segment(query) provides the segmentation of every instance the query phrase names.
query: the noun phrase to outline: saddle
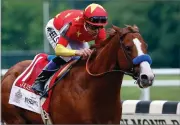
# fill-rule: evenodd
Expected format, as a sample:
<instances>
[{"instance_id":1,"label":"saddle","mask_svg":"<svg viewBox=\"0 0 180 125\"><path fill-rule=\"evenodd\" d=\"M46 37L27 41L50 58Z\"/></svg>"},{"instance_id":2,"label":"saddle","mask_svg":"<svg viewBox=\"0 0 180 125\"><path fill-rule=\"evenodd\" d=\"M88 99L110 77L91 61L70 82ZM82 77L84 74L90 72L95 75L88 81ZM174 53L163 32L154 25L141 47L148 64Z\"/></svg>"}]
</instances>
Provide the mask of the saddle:
<instances>
[{"instance_id":1,"label":"saddle","mask_svg":"<svg viewBox=\"0 0 180 125\"><path fill-rule=\"evenodd\" d=\"M69 72L73 65L74 64L80 59L78 58L76 58L71 60L66 64L63 66L52 76L50 78L47 82L45 86L45 94L49 94L47 98L44 98L44 95L42 96L36 94L31 88L36 78L40 73L45 66L46 66L49 61L48 59L48 55L43 53L39 53L41 54L36 55L29 66L26 69L21 75L17 77L17 78L14 82L11 91L9 101L10 104L23 108L42 115L42 117L47 117L47 115L49 111L49 106L52 90L58 82L60 80Z\"/></svg>"}]
</instances>

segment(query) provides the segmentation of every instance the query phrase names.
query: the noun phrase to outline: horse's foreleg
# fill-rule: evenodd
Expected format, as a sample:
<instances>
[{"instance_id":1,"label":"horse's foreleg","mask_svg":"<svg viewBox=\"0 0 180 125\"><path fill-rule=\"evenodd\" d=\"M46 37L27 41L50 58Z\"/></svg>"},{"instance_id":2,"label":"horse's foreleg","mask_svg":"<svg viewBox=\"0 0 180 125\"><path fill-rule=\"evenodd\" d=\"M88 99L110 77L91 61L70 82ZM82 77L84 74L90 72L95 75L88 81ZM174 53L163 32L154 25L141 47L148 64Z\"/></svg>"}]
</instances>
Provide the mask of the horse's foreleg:
<instances>
[{"instance_id":1,"label":"horse's foreleg","mask_svg":"<svg viewBox=\"0 0 180 125\"><path fill-rule=\"evenodd\" d=\"M117 109L113 120L112 123L109 124L120 124L120 122L122 114L122 105L120 105L119 107L118 105L118 109L117 107L118 111Z\"/></svg>"},{"instance_id":2,"label":"horse's foreleg","mask_svg":"<svg viewBox=\"0 0 180 125\"><path fill-rule=\"evenodd\" d=\"M9 75L5 78L4 79L1 86L1 93L2 103L1 101L2 105L2 120L7 124L26 124L25 120L23 119L19 113L19 110L21 109L19 109L13 105L11 105L8 103L9 99L10 92L12 84L15 78L16 77L11 76L13 75Z\"/></svg>"},{"instance_id":3,"label":"horse's foreleg","mask_svg":"<svg viewBox=\"0 0 180 125\"><path fill-rule=\"evenodd\" d=\"M2 120L7 124L26 124L26 122L19 113L19 112L16 108L15 106L9 104L8 103L5 107L3 103L2 107L3 105L2 112Z\"/></svg>"},{"instance_id":4,"label":"horse's foreleg","mask_svg":"<svg viewBox=\"0 0 180 125\"><path fill-rule=\"evenodd\" d=\"M6 112L6 115L8 115L6 118L2 117L2 119L3 119L5 124L3 125L8 124L26 124L26 122L22 117L17 114L12 113L14 114L7 114Z\"/></svg>"}]
</instances>

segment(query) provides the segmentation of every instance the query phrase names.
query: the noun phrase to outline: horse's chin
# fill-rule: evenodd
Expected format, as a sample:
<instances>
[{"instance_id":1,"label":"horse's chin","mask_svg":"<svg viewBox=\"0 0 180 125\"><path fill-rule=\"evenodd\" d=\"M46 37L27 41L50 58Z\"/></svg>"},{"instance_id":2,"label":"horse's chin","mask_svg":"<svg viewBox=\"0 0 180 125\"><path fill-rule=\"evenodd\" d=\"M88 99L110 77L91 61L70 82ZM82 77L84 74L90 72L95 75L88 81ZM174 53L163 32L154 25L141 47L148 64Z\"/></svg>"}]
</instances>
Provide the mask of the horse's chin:
<instances>
[{"instance_id":1,"label":"horse's chin","mask_svg":"<svg viewBox=\"0 0 180 125\"><path fill-rule=\"evenodd\" d=\"M145 67L146 68L141 67L141 68L137 66L135 69L135 74L138 86L141 88L146 88L152 86L154 81L155 76L150 68L149 66L149 68Z\"/></svg>"},{"instance_id":2,"label":"horse's chin","mask_svg":"<svg viewBox=\"0 0 180 125\"><path fill-rule=\"evenodd\" d=\"M146 79L138 78L137 81L138 86L141 88L146 88L152 86L153 84L154 79L150 80Z\"/></svg>"}]
</instances>

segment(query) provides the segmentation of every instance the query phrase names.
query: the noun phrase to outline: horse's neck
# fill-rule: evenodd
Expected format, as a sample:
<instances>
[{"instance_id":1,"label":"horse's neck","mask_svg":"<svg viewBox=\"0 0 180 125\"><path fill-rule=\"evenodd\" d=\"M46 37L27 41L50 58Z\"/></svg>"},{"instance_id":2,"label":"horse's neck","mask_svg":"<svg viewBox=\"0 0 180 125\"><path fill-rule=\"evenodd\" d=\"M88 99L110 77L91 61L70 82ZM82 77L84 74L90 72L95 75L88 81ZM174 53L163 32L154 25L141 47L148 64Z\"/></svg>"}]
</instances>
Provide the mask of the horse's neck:
<instances>
[{"instance_id":1,"label":"horse's neck","mask_svg":"<svg viewBox=\"0 0 180 125\"><path fill-rule=\"evenodd\" d=\"M100 77L90 77L92 78L88 81L87 82L87 84L91 84L93 87L92 91L91 91L96 102L100 103L111 102L115 99L113 98L119 99L121 83L122 83L123 75L121 72L111 72L113 73L108 73ZM95 58L91 63L90 69L89 69L91 73L96 73L94 74L102 73L104 72L113 70L114 67L115 69L115 64L116 66L118 56L117 55L120 45L118 39L118 35L115 35L106 45L103 49L98 52L96 57ZM92 83L88 83L88 82L90 82Z\"/></svg>"},{"instance_id":2,"label":"horse's neck","mask_svg":"<svg viewBox=\"0 0 180 125\"><path fill-rule=\"evenodd\" d=\"M119 43L117 41L118 38L117 37L119 36L115 35L104 48L101 49L100 52L99 51L96 57L92 63L91 65L91 69L90 70L95 73L99 73L108 71L112 70L115 66L117 62L117 52L119 48Z\"/></svg>"},{"instance_id":3,"label":"horse's neck","mask_svg":"<svg viewBox=\"0 0 180 125\"><path fill-rule=\"evenodd\" d=\"M98 112L106 110L106 109L113 110L120 100L120 91L122 80L122 74L116 73L108 73L110 74L106 74L104 77L98 78L94 78L94 82L92 79L91 83L87 83L91 85L91 91L90 89L91 95L91 101L93 105L93 109ZM98 115L103 115L101 114L100 114Z\"/></svg>"},{"instance_id":4,"label":"horse's neck","mask_svg":"<svg viewBox=\"0 0 180 125\"><path fill-rule=\"evenodd\" d=\"M90 95L93 103L99 104L110 102L114 101L116 99L114 98L119 99L121 83L122 83L123 75L121 72L114 72L105 74L102 76L92 76L87 73L84 65L85 65L83 61L80 61L77 66L72 70L71 74L77 74L75 75L70 75L70 78L68 79L74 79L72 80L77 82L76 83L73 85L80 89L83 94L83 90L86 94L87 90L89 94L90 91ZM107 107L110 104L108 103ZM78 82L76 81L80 81ZM77 87L78 86L80 87ZM113 103L112 104L113 106Z\"/></svg>"}]
</instances>

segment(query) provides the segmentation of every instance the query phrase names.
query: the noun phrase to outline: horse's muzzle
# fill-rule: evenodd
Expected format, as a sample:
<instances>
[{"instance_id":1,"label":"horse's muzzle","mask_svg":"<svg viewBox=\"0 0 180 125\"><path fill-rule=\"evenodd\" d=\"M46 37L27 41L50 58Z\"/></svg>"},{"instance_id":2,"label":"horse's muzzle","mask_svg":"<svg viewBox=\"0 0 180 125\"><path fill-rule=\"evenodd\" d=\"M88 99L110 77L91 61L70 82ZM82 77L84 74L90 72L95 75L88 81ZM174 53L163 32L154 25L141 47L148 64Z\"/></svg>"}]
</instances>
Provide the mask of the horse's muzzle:
<instances>
[{"instance_id":1,"label":"horse's muzzle","mask_svg":"<svg viewBox=\"0 0 180 125\"><path fill-rule=\"evenodd\" d=\"M152 75L149 76L145 74L141 74L139 77L139 80L138 78L137 82L140 88L146 88L153 85L154 79L154 73L152 77Z\"/></svg>"}]
</instances>

